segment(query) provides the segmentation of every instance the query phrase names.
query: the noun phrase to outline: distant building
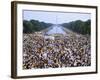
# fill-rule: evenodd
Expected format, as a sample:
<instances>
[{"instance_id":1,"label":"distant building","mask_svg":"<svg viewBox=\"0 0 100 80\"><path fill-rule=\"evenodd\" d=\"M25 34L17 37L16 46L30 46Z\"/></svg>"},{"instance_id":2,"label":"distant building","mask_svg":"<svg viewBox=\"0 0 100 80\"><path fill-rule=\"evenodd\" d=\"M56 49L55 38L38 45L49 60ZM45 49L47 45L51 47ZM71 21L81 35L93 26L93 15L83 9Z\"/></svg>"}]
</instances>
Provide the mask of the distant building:
<instances>
[{"instance_id":1,"label":"distant building","mask_svg":"<svg viewBox=\"0 0 100 80\"><path fill-rule=\"evenodd\" d=\"M47 35L49 36L44 36L45 39L50 39L55 40L55 37L53 36L51 36Z\"/></svg>"}]
</instances>

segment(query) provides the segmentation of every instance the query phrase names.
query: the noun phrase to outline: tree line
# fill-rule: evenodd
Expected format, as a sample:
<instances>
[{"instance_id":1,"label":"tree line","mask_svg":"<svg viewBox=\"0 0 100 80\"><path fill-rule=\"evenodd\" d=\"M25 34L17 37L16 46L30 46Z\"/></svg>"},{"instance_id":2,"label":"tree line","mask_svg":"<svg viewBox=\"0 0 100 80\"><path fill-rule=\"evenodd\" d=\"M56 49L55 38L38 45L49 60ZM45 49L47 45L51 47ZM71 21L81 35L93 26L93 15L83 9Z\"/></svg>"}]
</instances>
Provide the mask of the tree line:
<instances>
[{"instance_id":1,"label":"tree line","mask_svg":"<svg viewBox=\"0 0 100 80\"><path fill-rule=\"evenodd\" d=\"M33 33L37 31L40 31L47 28L51 26L53 24L49 23L41 22L37 20L33 20L33 19L29 21L27 20L23 20L23 33Z\"/></svg>"},{"instance_id":2,"label":"tree line","mask_svg":"<svg viewBox=\"0 0 100 80\"><path fill-rule=\"evenodd\" d=\"M86 21L84 21L78 20L67 23L63 23L62 26L71 30L77 33L85 35L85 34L89 34L90 36L91 32L91 20L90 19Z\"/></svg>"}]
</instances>

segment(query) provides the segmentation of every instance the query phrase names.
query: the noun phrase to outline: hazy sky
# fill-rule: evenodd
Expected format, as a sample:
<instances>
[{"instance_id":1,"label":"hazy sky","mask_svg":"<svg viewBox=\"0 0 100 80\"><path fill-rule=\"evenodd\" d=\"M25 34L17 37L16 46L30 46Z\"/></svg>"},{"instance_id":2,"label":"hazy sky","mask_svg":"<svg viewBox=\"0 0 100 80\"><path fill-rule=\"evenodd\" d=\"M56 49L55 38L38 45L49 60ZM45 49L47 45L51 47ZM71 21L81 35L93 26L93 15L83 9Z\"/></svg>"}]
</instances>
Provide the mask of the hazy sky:
<instances>
[{"instance_id":1,"label":"hazy sky","mask_svg":"<svg viewBox=\"0 0 100 80\"><path fill-rule=\"evenodd\" d=\"M83 13L71 13L67 12L69 13L65 12L67 13L61 12L50 12L42 11L38 11L24 10L23 13L23 19L26 20L31 20L32 19L42 21L44 22L57 24L66 23L71 21L80 20L85 21L89 19L91 19L91 14Z\"/></svg>"}]
</instances>

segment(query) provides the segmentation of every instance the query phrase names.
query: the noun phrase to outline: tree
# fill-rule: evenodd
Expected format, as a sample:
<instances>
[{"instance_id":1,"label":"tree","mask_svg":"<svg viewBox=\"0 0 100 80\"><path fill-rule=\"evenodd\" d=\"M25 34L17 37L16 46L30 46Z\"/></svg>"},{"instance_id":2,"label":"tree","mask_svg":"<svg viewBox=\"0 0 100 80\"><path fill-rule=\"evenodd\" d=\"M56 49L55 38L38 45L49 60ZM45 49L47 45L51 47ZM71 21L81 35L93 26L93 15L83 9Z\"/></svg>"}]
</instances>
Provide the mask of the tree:
<instances>
[{"instance_id":1,"label":"tree","mask_svg":"<svg viewBox=\"0 0 100 80\"><path fill-rule=\"evenodd\" d=\"M29 33L33 32L32 28L33 26L31 22L24 20L23 23L24 28L23 26L23 32L25 33Z\"/></svg>"},{"instance_id":2,"label":"tree","mask_svg":"<svg viewBox=\"0 0 100 80\"><path fill-rule=\"evenodd\" d=\"M39 20L33 20L33 19L29 21L25 20L23 20L23 32L26 33L33 33L37 31L40 31L47 28L51 26L52 24L38 21Z\"/></svg>"},{"instance_id":3,"label":"tree","mask_svg":"<svg viewBox=\"0 0 100 80\"><path fill-rule=\"evenodd\" d=\"M75 20L77 21L73 21L68 23L63 23L62 26L71 30L78 33L82 34L86 35L84 34L89 34L90 36L91 32L91 20L83 21L79 20Z\"/></svg>"}]
</instances>

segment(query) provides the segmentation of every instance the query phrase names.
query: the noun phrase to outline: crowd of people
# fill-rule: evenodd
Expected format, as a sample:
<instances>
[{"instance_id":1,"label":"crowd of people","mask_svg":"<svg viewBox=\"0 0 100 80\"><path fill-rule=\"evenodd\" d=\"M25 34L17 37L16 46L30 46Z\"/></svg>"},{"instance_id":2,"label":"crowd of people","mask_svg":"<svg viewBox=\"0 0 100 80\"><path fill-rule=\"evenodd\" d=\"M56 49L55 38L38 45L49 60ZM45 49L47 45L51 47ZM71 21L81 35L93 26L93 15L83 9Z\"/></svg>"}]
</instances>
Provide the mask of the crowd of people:
<instances>
[{"instance_id":1,"label":"crowd of people","mask_svg":"<svg viewBox=\"0 0 100 80\"><path fill-rule=\"evenodd\" d=\"M90 66L91 64L91 47L90 38L91 37L87 36L72 34L66 35L60 36L62 35L56 36L54 36L54 39L46 38L45 40L45 35L41 34L24 34L23 37L23 69L30 69L34 68L36 69L41 68L39 69L46 68L54 68L69 67L73 67L86 66Z\"/></svg>"}]
</instances>

